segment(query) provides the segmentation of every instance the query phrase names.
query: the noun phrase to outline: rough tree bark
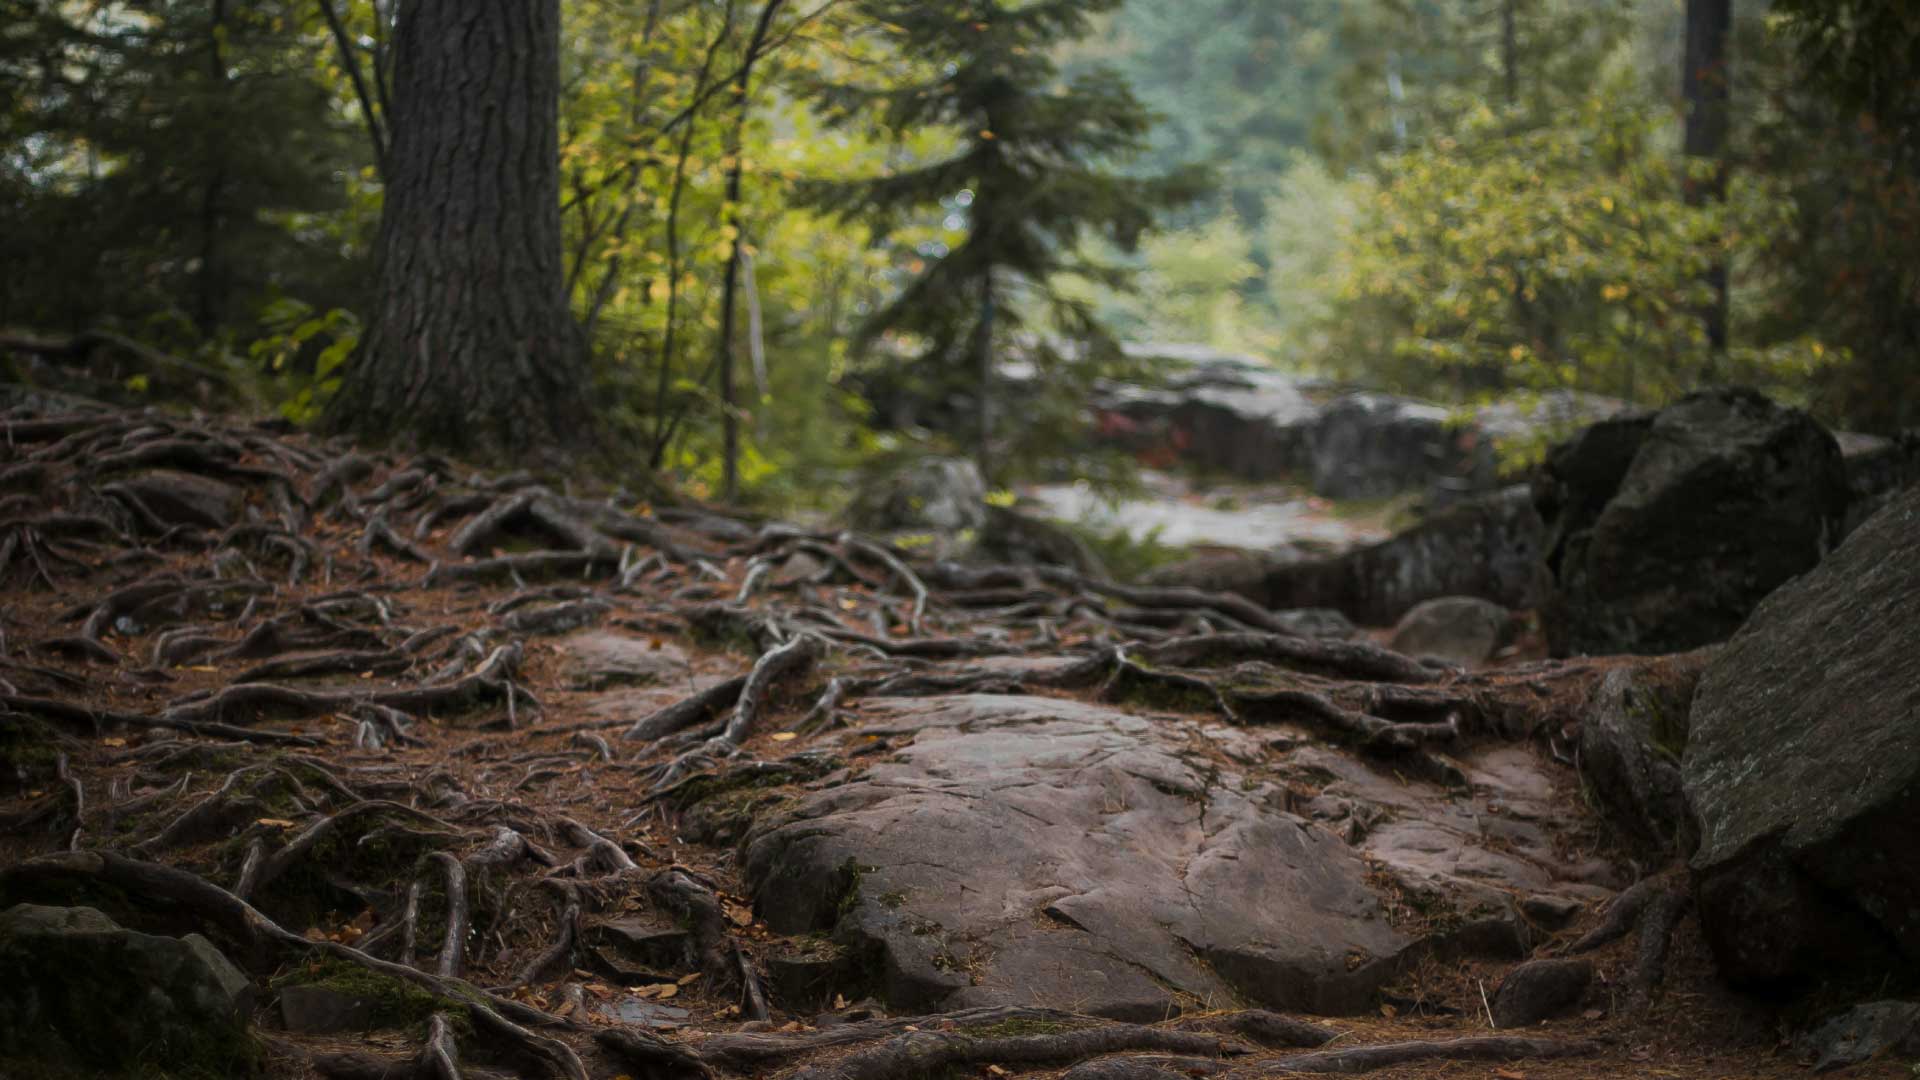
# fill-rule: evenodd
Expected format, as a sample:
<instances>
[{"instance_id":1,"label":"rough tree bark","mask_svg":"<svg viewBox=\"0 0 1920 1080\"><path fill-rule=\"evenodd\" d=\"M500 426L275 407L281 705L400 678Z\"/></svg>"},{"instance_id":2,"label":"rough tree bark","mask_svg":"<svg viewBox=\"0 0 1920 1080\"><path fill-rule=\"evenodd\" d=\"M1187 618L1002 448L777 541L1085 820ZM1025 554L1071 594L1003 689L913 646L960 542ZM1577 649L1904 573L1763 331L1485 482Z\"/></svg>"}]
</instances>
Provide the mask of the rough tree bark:
<instances>
[{"instance_id":1,"label":"rough tree bark","mask_svg":"<svg viewBox=\"0 0 1920 1080\"><path fill-rule=\"evenodd\" d=\"M1686 107L1683 151L1689 158L1712 165L1710 177L1689 179L1685 192L1690 204L1721 203L1725 195L1725 145L1729 121L1730 77L1727 53L1731 22L1732 0L1687 0L1682 78L1682 92ZM1710 354L1710 363L1717 368L1728 345L1728 270L1724 253L1714 252L1705 276L1713 297L1702 313Z\"/></svg>"},{"instance_id":2,"label":"rough tree bark","mask_svg":"<svg viewBox=\"0 0 1920 1080\"><path fill-rule=\"evenodd\" d=\"M377 293L367 336L326 416L329 428L387 437L481 459L559 458L593 442L585 359L570 322L563 279L557 135L559 0L415 0L399 16L385 196L378 246Z\"/></svg>"}]
</instances>

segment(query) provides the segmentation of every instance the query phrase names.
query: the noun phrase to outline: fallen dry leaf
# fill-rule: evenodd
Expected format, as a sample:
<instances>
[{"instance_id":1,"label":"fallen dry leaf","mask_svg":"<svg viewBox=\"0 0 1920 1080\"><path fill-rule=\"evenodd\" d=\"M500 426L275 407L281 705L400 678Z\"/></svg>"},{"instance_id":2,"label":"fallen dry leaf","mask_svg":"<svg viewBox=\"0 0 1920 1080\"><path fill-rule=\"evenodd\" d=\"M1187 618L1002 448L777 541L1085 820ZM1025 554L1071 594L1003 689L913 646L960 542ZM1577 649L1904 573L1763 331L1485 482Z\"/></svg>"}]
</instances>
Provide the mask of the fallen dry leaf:
<instances>
[{"instance_id":1,"label":"fallen dry leaf","mask_svg":"<svg viewBox=\"0 0 1920 1080\"><path fill-rule=\"evenodd\" d=\"M284 829L296 828L296 822L286 819L266 817L258 819L256 824L269 827Z\"/></svg>"},{"instance_id":2,"label":"fallen dry leaf","mask_svg":"<svg viewBox=\"0 0 1920 1080\"><path fill-rule=\"evenodd\" d=\"M780 742L792 741L798 737L796 733L792 732L776 732L771 737L773 741Z\"/></svg>"},{"instance_id":3,"label":"fallen dry leaf","mask_svg":"<svg viewBox=\"0 0 1920 1080\"><path fill-rule=\"evenodd\" d=\"M684 987L689 985L699 980L702 976L701 972L695 972L682 977L677 980L678 985Z\"/></svg>"}]
</instances>

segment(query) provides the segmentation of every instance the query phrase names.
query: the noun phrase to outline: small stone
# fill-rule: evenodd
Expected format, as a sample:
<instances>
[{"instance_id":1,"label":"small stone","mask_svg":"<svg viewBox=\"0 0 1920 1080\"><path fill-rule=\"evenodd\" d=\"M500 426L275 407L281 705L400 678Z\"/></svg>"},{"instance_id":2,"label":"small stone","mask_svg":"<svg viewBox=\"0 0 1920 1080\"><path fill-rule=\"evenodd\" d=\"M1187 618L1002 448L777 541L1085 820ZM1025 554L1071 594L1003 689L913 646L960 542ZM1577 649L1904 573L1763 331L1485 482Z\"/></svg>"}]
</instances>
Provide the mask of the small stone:
<instances>
[{"instance_id":1,"label":"small stone","mask_svg":"<svg viewBox=\"0 0 1920 1080\"><path fill-rule=\"evenodd\" d=\"M1821 1072L1854 1064L1887 1054L1906 1056L1920 1055L1920 1003L1890 1000L1863 1004L1841 1012L1795 1040L1795 1050L1804 1057L1813 1059L1814 1071Z\"/></svg>"},{"instance_id":2,"label":"small stone","mask_svg":"<svg viewBox=\"0 0 1920 1080\"><path fill-rule=\"evenodd\" d=\"M1408 612L1395 628L1390 643L1392 648L1409 656L1438 658L1470 667L1484 663L1513 638L1514 619L1507 609L1490 601L1468 596L1449 596L1423 601Z\"/></svg>"},{"instance_id":3,"label":"small stone","mask_svg":"<svg viewBox=\"0 0 1920 1080\"><path fill-rule=\"evenodd\" d=\"M590 631L570 635L558 643L570 673L570 683L577 689L600 690L621 686L684 683L690 670L688 657L680 647L662 639L632 636L610 631Z\"/></svg>"},{"instance_id":4,"label":"small stone","mask_svg":"<svg viewBox=\"0 0 1920 1080\"><path fill-rule=\"evenodd\" d=\"M614 954L627 962L657 971L671 971L685 966L690 954L690 938L686 931L670 925L660 925L640 918L624 918L610 921L599 925L592 931L591 942L605 953Z\"/></svg>"},{"instance_id":5,"label":"small stone","mask_svg":"<svg viewBox=\"0 0 1920 1080\"><path fill-rule=\"evenodd\" d=\"M1580 913L1584 906L1580 900L1568 897L1553 895L1534 895L1520 901L1520 909L1524 915L1545 930L1552 931L1563 929Z\"/></svg>"},{"instance_id":6,"label":"small stone","mask_svg":"<svg viewBox=\"0 0 1920 1080\"><path fill-rule=\"evenodd\" d=\"M1495 1027L1505 1029L1529 1026L1578 1004L1594 976L1591 961L1580 959L1541 959L1521 964L1508 973L1496 991L1490 1005Z\"/></svg>"}]
</instances>

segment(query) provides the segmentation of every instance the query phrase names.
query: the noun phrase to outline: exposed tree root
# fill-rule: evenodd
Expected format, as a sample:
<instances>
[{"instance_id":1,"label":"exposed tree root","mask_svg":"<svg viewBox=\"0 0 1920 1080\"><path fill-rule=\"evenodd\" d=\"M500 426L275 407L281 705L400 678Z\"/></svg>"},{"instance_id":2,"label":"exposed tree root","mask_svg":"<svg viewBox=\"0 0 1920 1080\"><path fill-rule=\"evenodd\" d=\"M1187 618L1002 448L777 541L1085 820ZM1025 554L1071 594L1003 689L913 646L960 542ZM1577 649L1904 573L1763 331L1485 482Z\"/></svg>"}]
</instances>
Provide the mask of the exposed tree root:
<instances>
[{"instance_id":1,"label":"exposed tree root","mask_svg":"<svg viewBox=\"0 0 1920 1080\"><path fill-rule=\"evenodd\" d=\"M163 900L190 910L258 958L268 952L319 953L365 967L378 974L410 982L438 996L462 1003L477 1028L514 1044L571 1080L590 1080L583 1064L567 1043L527 1030L522 1023L556 1027L560 1022L546 1013L511 999L497 997L461 981L430 974L403 965L387 962L331 941L312 941L285 929L231 893L185 870L102 852L81 852L36 858L0 870L0 895L30 895L34 887L81 880L107 886L142 900Z\"/></svg>"},{"instance_id":2,"label":"exposed tree root","mask_svg":"<svg viewBox=\"0 0 1920 1080\"><path fill-rule=\"evenodd\" d=\"M1356 1074L1423 1061L1483 1061L1502 1062L1582 1056L1596 1053L1600 1047L1592 1042L1504 1036L1485 1036L1446 1040L1401 1042L1321 1051L1233 1069L1224 1075L1230 1080L1249 1080L1298 1074Z\"/></svg>"},{"instance_id":3,"label":"exposed tree root","mask_svg":"<svg viewBox=\"0 0 1920 1080\"><path fill-rule=\"evenodd\" d=\"M1623 938L1634 929L1647 906L1663 890L1657 878L1649 877L1638 882L1613 898L1604 912L1602 921L1584 934L1565 949L1567 955L1577 955L1595 950Z\"/></svg>"},{"instance_id":4,"label":"exposed tree root","mask_svg":"<svg viewBox=\"0 0 1920 1080\"><path fill-rule=\"evenodd\" d=\"M716 1075L705 1061L679 1044L668 1042L641 1029L618 1027L601 1029L594 1034L595 1042L620 1062L641 1071L641 1075L651 1075L665 1078L694 1077L708 1078Z\"/></svg>"},{"instance_id":5,"label":"exposed tree root","mask_svg":"<svg viewBox=\"0 0 1920 1080\"><path fill-rule=\"evenodd\" d=\"M1666 962L1674 932L1686 909L1689 898L1675 889L1664 889L1650 900L1641 916L1634 964L1627 981L1629 1008L1637 1012L1643 1012L1651 1007L1654 996L1665 976Z\"/></svg>"},{"instance_id":6,"label":"exposed tree root","mask_svg":"<svg viewBox=\"0 0 1920 1080\"><path fill-rule=\"evenodd\" d=\"M995 1065L1037 1065L1073 1062L1098 1055L1137 1050L1152 1050L1219 1058L1247 1051L1244 1045L1207 1034L1125 1024L1111 1025L1036 1035L979 1037L940 1031L919 1031L900 1034L877 1046L856 1051L830 1065L806 1068L794 1074L793 1080L881 1080L932 1073L951 1067Z\"/></svg>"},{"instance_id":7,"label":"exposed tree root","mask_svg":"<svg viewBox=\"0 0 1920 1080\"><path fill-rule=\"evenodd\" d=\"M1074 1066L1061 1075L1061 1080L1184 1080L1215 1075L1228 1070L1227 1063L1216 1059L1162 1055L1131 1055L1095 1059Z\"/></svg>"},{"instance_id":8,"label":"exposed tree root","mask_svg":"<svg viewBox=\"0 0 1920 1080\"><path fill-rule=\"evenodd\" d=\"M1333 1029L1294 1018L1262 1010L1248 1010L1236 1012L1192 1017L1175 1022L1172 1026L1180 1030L1211 1032L1235 1035L1259 1046L1273 1048L1300 1047L1319 1047L1335 1039L1339 1034Z\"/></svg>"},{"instance_id":9,"label":"exposed tree root","mask_svg":"<svg viewBox=\"0 0 1920 1080\"><path fill-rule=\"evenodd\" d=\"M1137 712L1295 725L1379 759L1381 772L1459 780L1440 750L1540 729L1542 700L1574 694L1599 668L1588 661L1471 674L1423 664L1369 644L1299 637L1283 617L1228 593L1124 586L1057 569L943 564L859 535L750 524L690 506L628 513L634 498L580 499L538 486L532 476L472 477L435 456L354 455L263 430L227 430L155 414L0 419L0 575L21 601L0 613L0 736L30 731L53 751L19 768L19 791L0 823L34 858L0 870L0 897L135 903L159 928L208 932L257 975L290 964L352 964L439 998L403 1055L334 1054L275 1038L274 1050L325 1076L494 1076L471 1062L511 1061L522 1075L586 1077L574 1049L587 1038L630 1075L704 1077L784 1071L834 1079L1063 1066L1074 1080L1356 1071L1430 1059L1510 1060L1577 1047L1535 1039L1328 1047L1333 1030L1261 1011L1189 1016L1151 1027L1016 1007L782 1028L756 957L784 963L732 867L686 846L721 808L746 814L867 768L903 742L907 729L808 746L873 698L955 693L1095 696ZM557 636L601 624L609 636L670 636L704 645L675 701L658 686L601 694L590 714L562 683L551 720L529 686L555 686ZM1658 985L1683 899L1649 884L1622 895L1584 950L1641 928L1628 988L1640 1009ZM705 1037L681 1040L607 1022L616 973L690 1008ZM188 503L185 481L152 478L154 466L199 474L246 495L220 507ZM1251 1045L1321 1052L1230 1067ZM633 956L608 953L616 924L635 941ZM726 1032L729 1020L774 1022Z\"/></svg>"}]
</instances>

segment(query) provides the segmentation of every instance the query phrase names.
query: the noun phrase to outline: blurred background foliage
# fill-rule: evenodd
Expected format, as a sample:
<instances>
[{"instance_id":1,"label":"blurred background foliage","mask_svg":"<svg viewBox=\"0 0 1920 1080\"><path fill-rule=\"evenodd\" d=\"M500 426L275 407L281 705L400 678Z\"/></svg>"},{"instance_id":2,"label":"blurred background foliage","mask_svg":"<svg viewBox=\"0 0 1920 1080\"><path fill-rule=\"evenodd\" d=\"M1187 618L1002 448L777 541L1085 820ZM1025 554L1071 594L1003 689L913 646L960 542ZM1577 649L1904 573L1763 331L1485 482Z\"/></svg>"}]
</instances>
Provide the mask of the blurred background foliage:
<instances>
[{"instance_id":1,"label":"blurred background foliage","mask_svg":"<svg viewBox=\"0 0 1920 1080\"><path fill-rule=\"evenodd\" d=\"M1655 404L1704 381L1749 381L1848 427L1879 432L1916 424L1920 395L1920 17L1904 0L1739 0L1733 5L1730 131L1720 162L1682 154L1682 0L1051 0L1072 15L1063 32L995 45L1045 54L995 68L1039 102L1092 86L1155 126L1083 151L1088 165L1140 184L1202 166L1215 185L1145 202L1153 216L1103 236L1056 230L992 343L1003 358L1058 353L1088 372L1149 378L1091 347L1094 327L1121 340L1190 342L1255 354L1284 369L1458 402L1563 387ZM848 87L893 104L953 80L964 55L930 56L883 3L835 0L768 6L739 0L567 0L560 155L569 292L611 427L695 496L716 489L724 402L715 385L723 275L739 240L742 302L735 338L743 497L774 509L834 502L859 463L912 446L963 446L972 433L897 427L873 388L900 374L931 336L861 333L967 242L980 208L962 183L885 203L874 183L968 156L984 138L959 111L864 108ZM0 327L61 334L100 328L234 371L295 421L313 417L358 333L382 191L368 112L378 113L394 13L389 2L4 0L0 45ZM1032 444L1007 457L1005 480L1050 468L1046 440L1069 446L1085 422L1085 378L1032 382L1004 409ZM1728 340L1713 348L1700 319L1713 266L1728 272ZM970 0L982 22L1031 10L1036 0ZM869 193L859 206L819 198L822 184ZM1725 175L1724 200L1691 197L1706 180ZM734 80L750 48L758 61L747 95Z\"/></svg>"}]
</instances>

